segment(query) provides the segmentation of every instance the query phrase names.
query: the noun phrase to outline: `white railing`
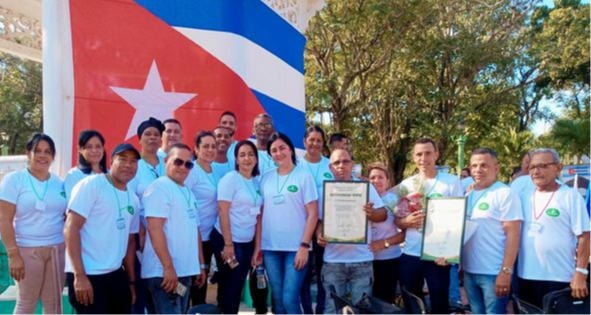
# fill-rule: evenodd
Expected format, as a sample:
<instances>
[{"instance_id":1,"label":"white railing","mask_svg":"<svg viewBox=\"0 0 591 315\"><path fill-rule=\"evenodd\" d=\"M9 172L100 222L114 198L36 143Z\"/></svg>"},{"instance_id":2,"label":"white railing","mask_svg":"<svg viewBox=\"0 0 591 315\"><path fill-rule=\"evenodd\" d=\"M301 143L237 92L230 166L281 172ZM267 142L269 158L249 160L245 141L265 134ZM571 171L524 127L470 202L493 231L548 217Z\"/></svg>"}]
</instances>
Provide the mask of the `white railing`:
<instances>
[{"instance_id":1,"label":"white railing","mask_svg":"<svg viewBox=\"0 0 591 315\"><path fill-rule=\"evenodd\" d=\"M16 156L0 156L0 182L4 175L10 172L17 170L24 169L27 164L27 159L26 155L20 155Z\"/></svg>"}]
</instances>

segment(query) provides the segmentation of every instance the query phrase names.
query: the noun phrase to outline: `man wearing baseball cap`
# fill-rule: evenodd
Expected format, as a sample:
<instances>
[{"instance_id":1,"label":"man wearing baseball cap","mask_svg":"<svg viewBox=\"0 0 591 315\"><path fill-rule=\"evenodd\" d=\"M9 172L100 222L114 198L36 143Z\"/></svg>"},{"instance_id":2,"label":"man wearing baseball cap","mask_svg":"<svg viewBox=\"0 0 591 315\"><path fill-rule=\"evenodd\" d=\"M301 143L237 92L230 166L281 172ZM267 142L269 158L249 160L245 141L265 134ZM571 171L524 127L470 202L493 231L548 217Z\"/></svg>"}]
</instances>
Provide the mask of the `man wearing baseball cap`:
<instances>
[{"instance_id":1,"label":"man wearing baseball cap","mask_svg":"<svg viewBox=\"0 0 591 315\"><path fill-rule=\"evenodd\" d=\"M102 313L109 314L130 313L135 297L135 277L134 272L135 238L133 234L139 233L139 200L133 191L128 191L127 184L136 174L140 154L131 144L120 144L112 152L110 173L90 176L81 181L74 187L68 207L64 233L67 250L65 269L69 291L69 301L79 314Z\"/></svg>"}]
</instances>

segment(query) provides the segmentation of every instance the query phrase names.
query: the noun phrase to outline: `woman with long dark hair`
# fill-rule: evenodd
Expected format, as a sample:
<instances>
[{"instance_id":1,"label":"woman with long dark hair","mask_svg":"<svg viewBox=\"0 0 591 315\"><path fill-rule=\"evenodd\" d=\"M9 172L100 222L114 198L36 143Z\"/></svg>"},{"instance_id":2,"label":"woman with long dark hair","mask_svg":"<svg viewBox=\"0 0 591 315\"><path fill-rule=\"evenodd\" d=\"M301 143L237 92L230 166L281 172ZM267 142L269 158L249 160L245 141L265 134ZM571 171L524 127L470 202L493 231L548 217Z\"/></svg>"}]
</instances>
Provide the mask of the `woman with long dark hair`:
<instances>
[{"instance_id":1,"label":"woman with long dark hair","mask_svg":"<svg viewBox=\"0 0 591 315\"><path fill-rule=\"evenodd\" d=\"M105 144L105 140L101 133L95 130L85 130L80 133L78 141L78 164L67 173L64 182L64 189L67 200L69 200L73 188L79 181L88 176L96 174L108 173L106 163Z\"/></svg>"}]
</instances>

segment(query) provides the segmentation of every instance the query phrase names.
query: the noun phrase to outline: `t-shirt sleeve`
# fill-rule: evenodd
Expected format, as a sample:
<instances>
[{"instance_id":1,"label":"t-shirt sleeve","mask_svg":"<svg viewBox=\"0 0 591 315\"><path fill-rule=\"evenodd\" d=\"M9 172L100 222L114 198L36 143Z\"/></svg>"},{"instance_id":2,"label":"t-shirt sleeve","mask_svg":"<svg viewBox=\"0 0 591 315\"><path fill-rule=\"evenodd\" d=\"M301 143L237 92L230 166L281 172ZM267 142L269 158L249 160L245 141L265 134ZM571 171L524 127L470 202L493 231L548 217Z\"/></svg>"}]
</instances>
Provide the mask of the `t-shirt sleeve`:
<instances>
[{"instance_id":1,"label":"t-shirt sleeve","mask_svg":"<svg viewBox=\"0 0 591 315\"><path fill-rule=\"evenodd\" d=\"M236 176L230 175L235 173L230 173L221 179L218 185L218 189L217 193L218 201L223 201L232 202L234 195L236 191L236 185L242 184L241 179Z\"/></svg>"},{"instance_id":2,"label":"t-shirt sleeve","mask_svg":"<svg viewBox=\"0 0 591 315\"><path fill-rule=\"evenodd\" d=\"M163 187L160 186L158 182L154 182L145 190L142 201L144 209L144 215L147 219L149 217L164 218L168 218L170 212L171 202L170 197L166 193Z\"/></svg>"},{"instance_id":3,"label":"t-shirt sleeve","mask_svg":"<svg viewBox=\"0 0 591 315\"><path fill-rule=\"evenodd\" d=\"M384 207L385 207L385 205L376 190L374 186L370 183L369 184L369 201L372 202L373 202L374 206L373 205L374 210L377 209Z\"/></svg>"},{"instance_id":4,"label":"t-shirt sleeve","mask_svg":"<svg viewBox=\"0 0 591 315\"><path fill-rule=\"evenodd\" d=\"M302 184L302 188L304 200L304 204L309 204L310 202L317 201L318 199L318 194L315 182L313 176L306 172L303 172L302 175L303 175Z\"/></svg>"},{"instance_id":5,"label":"t-shirt sleeve","mask_svg":"<svg viewBox=\"0 0 591 315\"><path fill-rule=\"evenodd\" d=\"M139 203L139 198L136 197L138 196L134 196L134 202L132 202L132 206L134 207L134 213L131 220L130 225L130 234L135 234L139 233L140 227Z\"/></svg>"},{"instance_id":6,"label":"t-shirt sleeve","mask_svg":"<svg viewBox=\"0 0 591 315\"><path fill-rule=\"evenodd\" d=\"M72 193L73 188L77 182L75 177L73 174L69 173L68 173L65 178L63 185L63 188L66 196L66 200L70 200Z\"/></svg>"},{"instance_id":7,"label":"t-shirt sleeve","mask_svg":"<svg viewBox=\"0 0 591 315\"><path fill-rule=\"evenodd\" d=\"M2 200L12 204L16 204L21 189L21 185L19 185L18 180L17 172L12 172L5 176L0 184L0 200Z\"/></svg>"},{"instance_id":8,"label":"t-shirt sleeve","mask_svg":"<svg viewBox=\"0 0 591 315\"><path fill-rule=\"evenodd\" d=\"M93 179L92 177L87 177L81 181L76 184L72 190L72 195L69 201L68 207L68 211L72 211L77 213L86 219L89 217L91 210L94 205L96 198L99 194L96 187L96 182L99 180L98 177Z\"/></svg>"},{"instance_id":9,"label":"t-shirt sleeve","mask_svg":"<svg viewBox=\"0 0 591 315\"><path fill-rule=\"evenodd\" d=\"M455 178L452 183L450 195L450 197L463 197L464 195L462 187L461 182L459 179Z\"/></svg>"},{"instance_id":10,"label":"t-shirt sleeve","mask_svg":"<svg viewBox=\"0 0 591 315\"><path fill-rule=\"evenodd\" d=\"M572 232L577 236L581 235L584 232L590 232L590 220L583 197L576 191L572 190L570 193L571 207L572 211L570 215Z\"/></svg>"},{"instance_id":11,"label":"t-shirt sleeve","mask_svg":"<svg viewBox=\"0 0 591 315\"><path fill-rule=\"evenodd\" d=\"M509 188L507 191L506 197L501 200L500 209L501 216L500 219L502 221L523 221L523 213L521 203L519 196L515 193Z\"/></svg>"}]
</instances>

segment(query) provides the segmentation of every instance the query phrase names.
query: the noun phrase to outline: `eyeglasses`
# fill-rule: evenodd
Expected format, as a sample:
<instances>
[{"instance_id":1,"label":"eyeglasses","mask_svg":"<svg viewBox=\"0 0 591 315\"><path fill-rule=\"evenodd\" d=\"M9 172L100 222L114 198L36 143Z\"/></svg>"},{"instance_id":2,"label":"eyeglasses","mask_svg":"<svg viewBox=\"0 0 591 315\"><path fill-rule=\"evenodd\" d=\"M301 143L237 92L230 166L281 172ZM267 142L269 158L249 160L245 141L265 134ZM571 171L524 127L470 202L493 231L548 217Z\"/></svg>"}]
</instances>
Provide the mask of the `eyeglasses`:
<instances>
[{"instance_id":1,"label":"eyeglasses","mask_svg":"<svg viewBox=\"0 0 591 315\"><path fill-rule=\"evenodd\" d=\"M336 167L340 166L341 165L345 166L350 164L353 161L349 160L338 160L331 163L331 164Z\"/></svg>"},{"instance_id":2,"label":"eyeglasses","mask_svg":"<svg viewBox=\"0 0 591 315\"><path fill-rule=\"evenodd\" d=\"M555 162L551 162L553 163L543 163L534 165L530 165L529 168L529 172L531 172L537 169L541 170L540 171L548 169L550 165L556 165L559 163Z\"/></svg>"},{"instance_id":3,"label":"eyeglasses","mask_svg":"<svg viewBox=\"0 0 591 315\"><path fill-rule=\"evenodd\" d=\"M194 167L194 163L190 161L185 161L181 159L178 158L174 160L173 163L175 166L180 167L184 165L185 168L189 170L190 170Z\"/></svg>"},{"instance_id":4,"label":"eyeglasses","mask_svg":"<svg viewBox=\"0 0 591 315\"><path fill-rule=\"evenodd\" d=\"M268 128L269 128L273 125L271 123L267 122L263 123L260 123L255 125L255 129Z\"/></svg>"}]
</instances>

